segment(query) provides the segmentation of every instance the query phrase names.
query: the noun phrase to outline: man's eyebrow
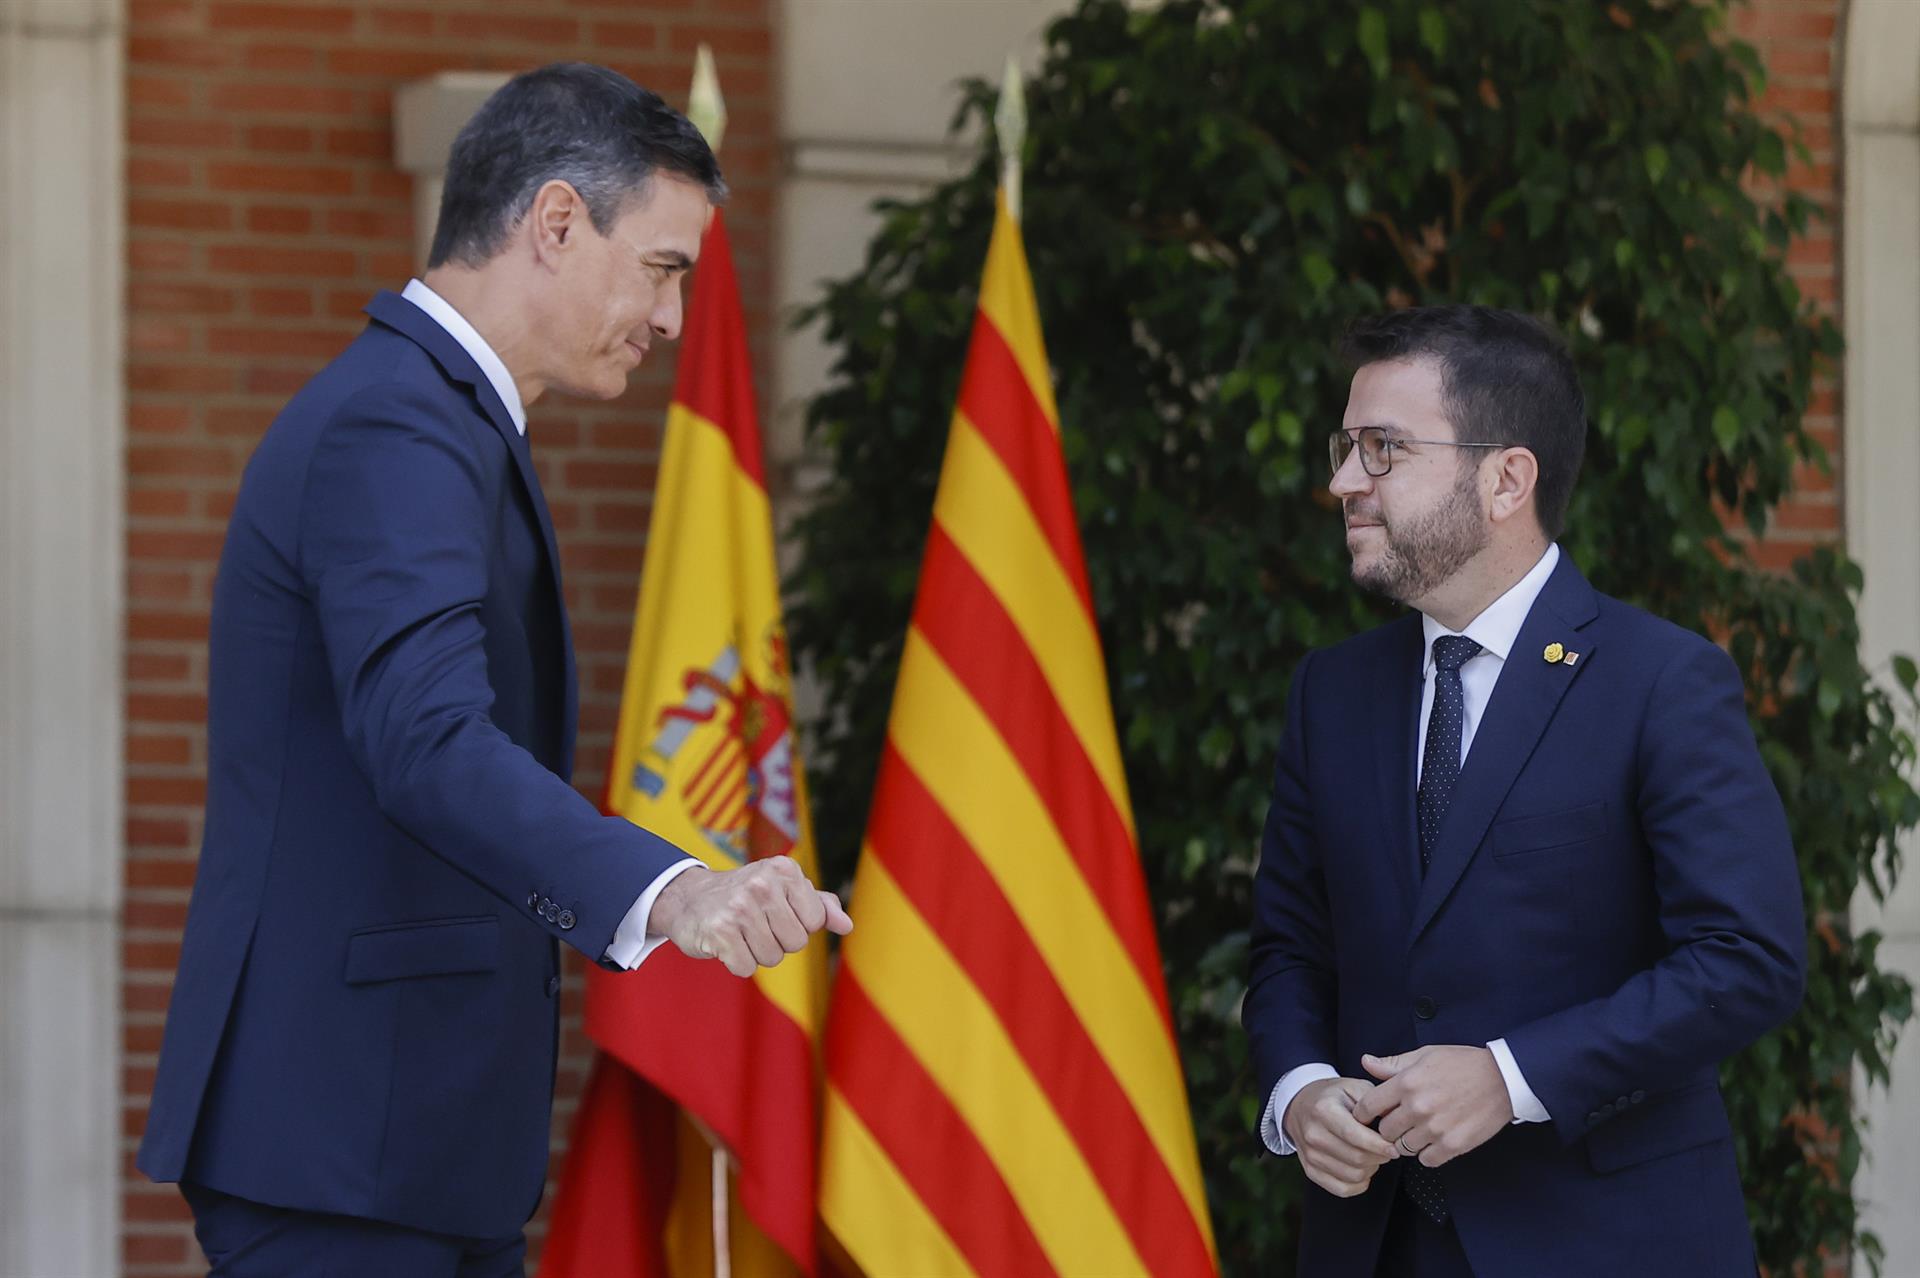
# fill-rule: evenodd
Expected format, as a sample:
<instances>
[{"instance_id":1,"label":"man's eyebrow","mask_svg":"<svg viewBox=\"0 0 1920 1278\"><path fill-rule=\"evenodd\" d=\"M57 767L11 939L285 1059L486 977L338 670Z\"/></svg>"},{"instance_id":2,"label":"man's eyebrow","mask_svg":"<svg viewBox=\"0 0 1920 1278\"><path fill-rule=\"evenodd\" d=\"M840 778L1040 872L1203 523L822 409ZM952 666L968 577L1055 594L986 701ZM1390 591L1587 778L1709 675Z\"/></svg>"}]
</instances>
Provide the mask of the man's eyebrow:
<instances>
[{"instance_id":1,"label":"man's eyebrow","mask_svg":"<svg viewBox=\"0 0 1920 1278\"><path fill-rule=\"evenodd\" d=\"M673 271L682 271L691 270L695 261L684 253L674 250L661 250L644 255L650 264L658 265Z\"/></svg>"}]
</instances>

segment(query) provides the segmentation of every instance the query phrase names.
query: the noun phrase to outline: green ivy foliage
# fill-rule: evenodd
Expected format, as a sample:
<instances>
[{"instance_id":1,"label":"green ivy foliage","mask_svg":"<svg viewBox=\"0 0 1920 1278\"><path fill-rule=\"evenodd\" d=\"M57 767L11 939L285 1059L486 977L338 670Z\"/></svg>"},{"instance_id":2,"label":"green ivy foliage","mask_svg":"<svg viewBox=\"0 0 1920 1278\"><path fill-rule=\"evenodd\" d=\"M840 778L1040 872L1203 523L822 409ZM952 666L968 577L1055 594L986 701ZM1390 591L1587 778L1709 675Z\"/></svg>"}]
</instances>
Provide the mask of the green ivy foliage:
<instances>
[{"instance_id":1,"label":"green ivy foliage","mask_svg":"<svg viewBox=\"0 0 1920 1278\"><path fill-rule=\"evenodd\" d=\"M1758 1247L1769 1273L1817 1272L1820 1257L1864 1246L1848 1184L1864 1135L1850 1110L1849 1067L1882 1081L1895 1032L1912 1010L1909 985L1875 967L1875 936L1846 933L1855 888L1884 891L1897 868L1896 835L1920 819L1911 786L1913 663L1869 673L1859 659L1856 565L1822 548L1782 575L1753 567L1740 530L1762 531L1800 468L1828 464L1801 421L1816 377L1842 349L1836 330L1799 295L1782 261L1816 210L1777 186L1795 147L1753 113L1764 72L1753 49L1726 36L1726 0L1371 0L1173 0L1155 7L1086 0L1050 29L1043 65L1029 84L1024 229L1062 408L1063 434L1223 1262L1231 1274L1290 1273L1299 1174L1255 1154L1256 1097L1238 1018L1258 839L1291 669L1304 652L1385 620L1389 610L1351 588L1337 505L1328 499L1325 435L1340 422L1348 382L1330 349L1353 316L1405 303L1456 300L1528 310L1567 334L1593 407L1588 461L1563 544L1600 588L1722 640L1747 672L1752 724L1790 813L1812 922L1811 971L1803 1011L1724 1070ZM994 89L965 84L954 129L982 143L972 171L916 200L888 202L861 271L828 286L811 314L837 352L832 383L809 407L810 441L831 475L798 526L793 641L832 709L811 747L817 825L830 879L848 880L866 813L990 229L997 160L988 139Z\"/></svg>"}]
</instances>

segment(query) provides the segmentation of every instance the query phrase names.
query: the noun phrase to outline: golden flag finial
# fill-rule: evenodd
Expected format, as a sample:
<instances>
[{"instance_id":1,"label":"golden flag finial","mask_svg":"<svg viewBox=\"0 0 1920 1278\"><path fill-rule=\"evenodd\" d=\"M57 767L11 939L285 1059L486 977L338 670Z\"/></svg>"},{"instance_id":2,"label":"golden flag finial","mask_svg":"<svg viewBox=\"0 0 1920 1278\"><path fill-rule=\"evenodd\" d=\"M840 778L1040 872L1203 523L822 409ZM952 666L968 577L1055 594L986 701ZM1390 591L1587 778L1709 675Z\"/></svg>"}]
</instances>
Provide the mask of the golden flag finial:
<instances>
[{"instance_id":1,"label":"golden flag finial","mask_svg":"<svg viewBox=\"0 0 1920 1278\"><path fill-rule=\"evenodd\" d=\"M1021 161L1027 123L1024 95L1024 80L1016 56L1009 54L1006 62L1001 95L995 114L996 131L1002 159L1001 189L1009 214L1017 223L1021 215Z\"/></svg>"},{"instance_id":2,"label":"golden flag finial","mask_svg":"<svg viewBox=\"0 0 1920 1278\"><path fill-rule=\"evenodd\" d=\"M709 45L703 41L698 46L687 114L689 119L702 134L712 151L717 154L720 150L727 121L727 114L720 88L713 56Z\"/></svg>"}]
</instances>

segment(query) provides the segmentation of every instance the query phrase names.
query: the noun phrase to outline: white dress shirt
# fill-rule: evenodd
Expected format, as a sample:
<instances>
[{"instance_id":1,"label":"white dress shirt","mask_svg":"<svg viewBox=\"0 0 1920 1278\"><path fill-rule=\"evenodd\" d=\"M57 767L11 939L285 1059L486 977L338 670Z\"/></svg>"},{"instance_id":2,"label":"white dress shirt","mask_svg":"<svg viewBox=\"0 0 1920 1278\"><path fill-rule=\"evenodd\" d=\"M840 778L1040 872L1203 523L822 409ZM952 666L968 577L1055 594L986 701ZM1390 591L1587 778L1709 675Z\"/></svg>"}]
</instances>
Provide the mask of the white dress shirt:
<instances>
[{"instance_id":1,"label":"white dress shirt","mask_svg":"<svg viewBox=\"0 0 1920 1278\"><path fill-rule=\"evenodd\" d=\"M1528 573L1459 632L1449 630L1432 617L1423 615L1423 688L1417 740L1416 788L1424 771L1426 734L1434 699L1436 667L1432 654L1437 638L1458 633L1477 642L1482 648L1460 668L1464 705L1460 761L1464 763L1477 728L1523 624L1560 558L1559 547L1552 544ZM1262 1116L1261 1136L1269 1148L1282 1156L1296 1151L1279 1124L1288 1106L1301 1089L1318 1080L1340 1076L1330 1064L1312 1061L1290 1070L1278 1081ZM1516 1123L1549 1121L1550 1115L1525 1080L1504 1038L1488 1042L1507 1088Z\"/></svg>"},{"instance_id":2,"label":"white dress shirt","mask_svg":"<svg viewBox=\"0 0 1920 1278\"><path fill-rule=\"evenodd\" d=\"M527 429L525 410L518 389L504 363L490 345L457 310L419 279L411 279L401 295L439 323L475 361L508 410L513 422L523 437ZM624 917L604 955L606 959L628 970L634 969L667 939L663 934L648 933L645 926L655 902L662 889L678 875L702 863L690 857L668 868L653 880Z\"/></svg>"}]
</instances>

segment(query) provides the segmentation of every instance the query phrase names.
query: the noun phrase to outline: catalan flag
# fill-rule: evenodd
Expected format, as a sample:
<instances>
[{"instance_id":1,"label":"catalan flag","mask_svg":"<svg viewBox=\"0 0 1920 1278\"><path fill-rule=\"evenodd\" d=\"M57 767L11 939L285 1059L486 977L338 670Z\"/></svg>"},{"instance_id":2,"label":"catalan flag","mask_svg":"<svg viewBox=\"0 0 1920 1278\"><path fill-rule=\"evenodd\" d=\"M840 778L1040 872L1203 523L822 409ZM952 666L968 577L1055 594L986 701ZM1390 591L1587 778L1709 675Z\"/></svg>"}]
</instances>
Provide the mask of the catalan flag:
<instances>
[{"instance_id":1,"label":"catalan flag","mask_svg":"<svg viewBox=\"0 0 1920 1278\"><path fill-rule=\"evenodd\" d=\"M841 1250L871 1278L899 1275L1154 1275L1159 1278L1216 1273L1216 1255L1120 756L1032 287L1017 226L1000 201L851 907L860 926L844 944L829 1017L821 1181L821 1217Z\"/></svg>"},{"instance_id":2,"label":"catalan flag","mask_svg":"<svg viewBox=\"0 0 1920 1278\"><path fill-rule=\"evenodd\" d=\"M579 1114L541 1268L542 1278L710 1278L719 1251L740 1278L815 1272L815 1185L818 1079L815 1041L825 986L824 939L746 981L665 946L632 975L589 972L585 1028L601 1050ZM723 218L716 213L696 271L663 454L610 774L606 805L723 870L767 856L791 855L817 879L802 773L795 748L789 656L779 607L772 527L737 281Z\"/></svg>"}]
</instances>

